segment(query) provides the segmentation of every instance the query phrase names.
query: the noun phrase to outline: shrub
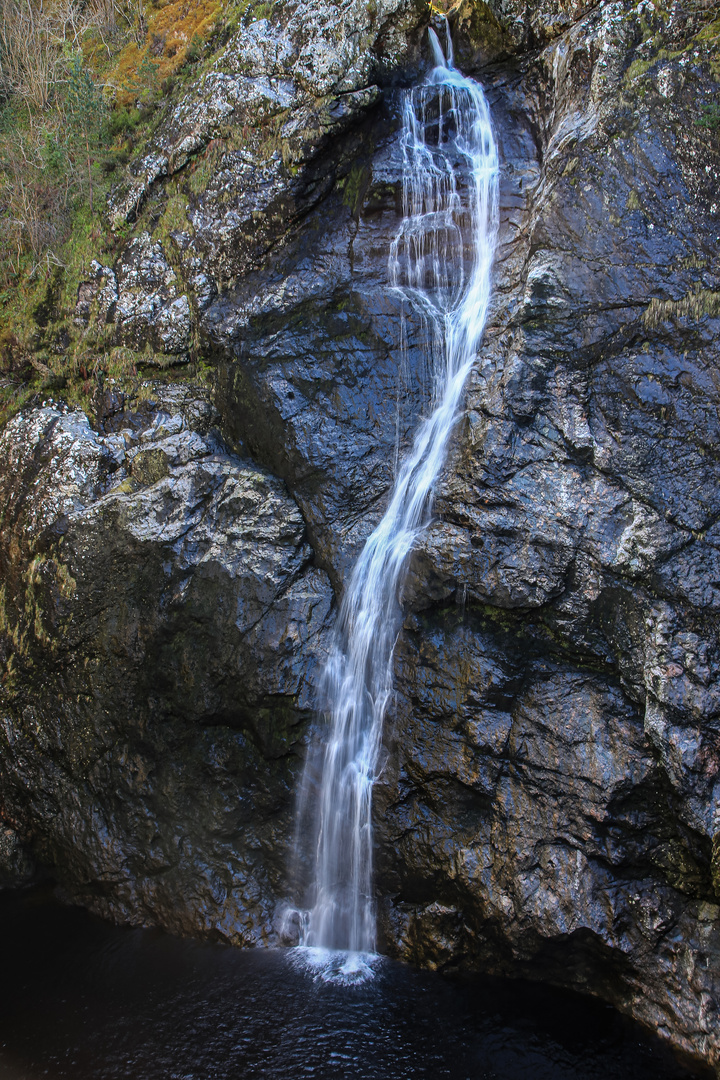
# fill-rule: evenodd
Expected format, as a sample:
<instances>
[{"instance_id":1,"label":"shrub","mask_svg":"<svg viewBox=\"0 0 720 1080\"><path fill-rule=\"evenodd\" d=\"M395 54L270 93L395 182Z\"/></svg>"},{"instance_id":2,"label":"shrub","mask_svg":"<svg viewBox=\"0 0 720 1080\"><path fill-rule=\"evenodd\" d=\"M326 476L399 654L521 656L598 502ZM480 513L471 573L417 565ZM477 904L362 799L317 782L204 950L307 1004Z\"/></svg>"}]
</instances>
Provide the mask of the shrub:
<instances>
[{"instance_id":1,"label":"shrub","mask_svg":"<svg viewBox=\"0 0 720 1080\"><path fill-rule=\"evenodd\" d=\"M76 54L68 66L66 94L66 115L72 131L84 157L88 182L90 212L93 213L93 178L92 155L98 143L106 108L105 100L90 74L84 66L80 54Z\"/></svg>"},{"instance_id":2,"label":"shrub","mask_svg":"<svg viewBox=\"0 0 720 1080\"><path fill-rule=\"evenodd\" d=\"M700 118L695 121L695 125L715 130L720 128L720 104L714 104L702 107L702 114Z\"/></svg>"},{"instance_id":3,"label":"shrub","mask_svg":"<svg viewBox=\"0 0 720 1080\"><path fill-rule=\"evenodd\" d=\"M131 107L123 107L114 109L108 116L105 125L105 131L108 138L112 140L119 136L129 134L141 123L143 116L141 110Z\"/></svg>"}]
</instances>

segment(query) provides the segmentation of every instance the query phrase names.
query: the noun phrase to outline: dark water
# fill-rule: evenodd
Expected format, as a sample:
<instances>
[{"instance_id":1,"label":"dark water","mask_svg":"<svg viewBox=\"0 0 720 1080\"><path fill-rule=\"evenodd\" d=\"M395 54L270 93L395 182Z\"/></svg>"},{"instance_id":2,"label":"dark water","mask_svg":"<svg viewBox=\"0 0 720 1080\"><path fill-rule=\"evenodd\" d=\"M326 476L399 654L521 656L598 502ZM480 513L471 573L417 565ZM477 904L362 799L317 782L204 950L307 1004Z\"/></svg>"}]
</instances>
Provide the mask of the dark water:
<instances>
[{"instance_id":1,"label":"dark water","mask_svg":"<svg viewBox=\"0 0 720 1080\"><path fill-rule=\"evenodd\" d=\"M180 941L157 932L114 928L76 909L65 909L36 894L22 899L0 897L0 1077L4 1080L35 1080L60 1077L76 1080L243 1080L260 1077L288 1080L642 1080L677 1080L695 1075L679 1066L666 1050L608 1008L571 996L517 983L485 980L471 988L382 960L372 982L344 988L317 980L286 951L241 951Z\"/></svg>"}]
</instances>

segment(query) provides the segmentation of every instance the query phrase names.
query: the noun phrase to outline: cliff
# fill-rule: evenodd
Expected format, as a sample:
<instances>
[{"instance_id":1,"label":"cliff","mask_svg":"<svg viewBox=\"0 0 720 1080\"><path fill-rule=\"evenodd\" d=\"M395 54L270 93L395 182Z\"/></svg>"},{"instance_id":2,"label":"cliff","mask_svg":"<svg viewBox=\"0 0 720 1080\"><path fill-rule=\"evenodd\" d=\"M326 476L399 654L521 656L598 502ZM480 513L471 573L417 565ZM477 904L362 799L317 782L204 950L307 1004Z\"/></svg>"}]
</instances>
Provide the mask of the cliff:
<instances>
[{"instance_id":1,"label":"cliff","mask_svg":"<svg viewBox=\"0 0 720 1080\"><path fill-rule=\"evenodd\" d=\"M247 944L277 941L292 842L294 794L313 720L313 683L349 567L384 506L395 465L430 397L422 321L387 290L387 255L400 213L399 95L425 63L425 28L436 16L418 0L383 0L253 8L163 103L146 140L108 193L104 232L67 315L53 307L59 287L53 274L38 349L46 348L63 319L96 355L132 357L133 372L103 367L86 416L49 382L0 433L0 639L5 671L0 702L0 871L10 883L51 871L68 897L112 918ZM710 4L582 3L463 2L450 12L459 65L484 81L501 153L501 228L492 316L437 498L435 521L412 561L396 658L396 700L386 728L385 767L376 789L377 887L385 951L434 968L520 974L595 993L658 1030L680 1048L720 1066L720 724L718 405L720 350L720 132L716 100L720 75L720 10Z\"/></svg>"}]
</instances>

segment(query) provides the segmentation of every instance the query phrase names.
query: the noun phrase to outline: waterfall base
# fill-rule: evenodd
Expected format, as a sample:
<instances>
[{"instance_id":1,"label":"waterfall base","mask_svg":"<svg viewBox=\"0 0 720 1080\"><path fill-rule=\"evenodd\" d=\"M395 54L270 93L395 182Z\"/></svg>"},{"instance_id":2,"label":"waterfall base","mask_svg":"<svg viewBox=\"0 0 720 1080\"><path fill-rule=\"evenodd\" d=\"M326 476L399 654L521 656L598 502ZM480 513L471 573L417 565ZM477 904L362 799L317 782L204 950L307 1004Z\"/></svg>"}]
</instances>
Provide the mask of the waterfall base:
<instances>
[{"instance_id":1,"label":"waterfall base","mask_svg":"<svg viewBox=\"0 0 720 1080\"><path fill-rule=\"evenodd\" d=\"M341 985L353 985L374 980L378 967L383 963L383 958L376 953L358 952L299 946L291 952L293 965L309 972L315 980Z\"/></svg>"}]
</instances>

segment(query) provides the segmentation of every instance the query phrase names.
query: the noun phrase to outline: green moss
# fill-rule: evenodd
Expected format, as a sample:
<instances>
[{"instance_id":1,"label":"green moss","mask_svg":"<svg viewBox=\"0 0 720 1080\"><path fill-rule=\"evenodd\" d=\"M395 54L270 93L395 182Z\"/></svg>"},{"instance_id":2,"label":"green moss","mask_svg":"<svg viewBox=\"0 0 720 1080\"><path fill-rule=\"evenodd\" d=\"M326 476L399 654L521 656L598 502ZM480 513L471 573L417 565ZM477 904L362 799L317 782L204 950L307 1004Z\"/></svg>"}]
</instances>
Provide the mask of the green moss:
<instances>
[{"instance_id":1,"label":"green moss","mask_svg":"<svg viewBox=\"0 0 720 1080\"><path fill-rule=\"evenodd\" d=\"M354 216L358 215L362 205L363 197L368 185L371 175L367 165L355 164L347 175L338 182L338 187L342 194L343 203L348 206Z\"/></svg>"},{"instance_id":2,"label":"green moss","mask_svg":"<svg viewBox=\"0 0 720 1080\"><path fill-rule=\"evenodd\" d=\"M32 383L24 383L18 384L9 381L5 386L0 387L0 429L13 417L17 414L36 392L36 386Z\"/></svg>"},{"instance_id":3,"label":"green moss","mask_svg":"<svg viewBox=\"0 0 720 1080\"><path fill-rule=\"evenodd\" d=\"M140 450L133 459L131 466L132 477L143 485L153 485L169 474L168 457L163 450L158 448Z\"/></svg>"},{"instance_id":4,"label":"green moss","mask_svg":"<svg viewBox=\"0 0 720 1080\"><path fill-rule=\"evenodd\" d=\"M139 109L131 107L119 107L111 112L106 123L106 133L109 138L114 140L121 136L126 136L130 133L134 132L142 123L144 116L143 112Z\"/></svg>"},{"instance_id":5,"label":"green moss","mask_svg":"<svg viewBox=\"0 0 720 1080\"><path fill-rule=\"evenodd\" d=\"M654 65L656 59L650 60L635 59L630 65L625 74L625 81L630 84L645 74Z\"/></svg>"},{"instance_id":6,"label":"green moss","mask_svg":"<svg viewBox=\"0 0 720 1080\"><path fill-rule=\"evenodd\" d=\"M647 327L656 327L667 319L687 318L693 321L700 321L703 317L720 318L720 293L702 288L676 301L672 300L662 301L654 298L648 306L643 315L643 321Z\"/></svg>"},{"instance_id":7,"label":"green moss","mask_svg":"<svg viewBox=\"0 0 720 1080\"><path fill-rule=\"evenodd\" d=\"M460 29L466 33L471 43L491 54L498 55L511 51L513 47L511 38L506 29L497 18L489 5L481 0L477 1L468 7L469 14L460 18Z\"/></svg>"},{"instance_id":8,"label":"green moss","mask_svg":"<svg viewBox=\"0 0 720 1080\"><path fill-rule=\"evenodd\" d=\"M138 489L138 482L130 478L128 478L112 489L110 494L119 495L131 494Z\"/></svg>"},{"instance_id":9,"label":"green moss","mask_svg":"<svg viewBox=\"0 0 720 1080\"><path fill-rule=\"evenodd\" d=\"M47 633L43 624L43 610L40 604L39 598L42 594L44 585L44 578L43 571L46 565L46 559L37 555L30 563L23 576L25 585L24 596L24 612L27 623L32 627L36 641L47 647L52 647L52 635Z\"/></svg>"},{"instance_id":10,"label":"green moss","mask_svg":"<svg viewBox=\"0 0 720 1080\"><path fill-rule=\"evenodd\" d=\"M693 40L699 42L713 46L720 45L720 18L715 18L701 29Z\"/></svg>"},{"instance_id":11,"label":"green moss","mask_svg":"<svg viewBox=\"0 0 720 1080\"><path fill-rule=\"evenodd\" d=\"M687 846L678 838L672 838L659 845L652 853L651 861L661 873L670 886L687 895L696 896L707 894L707 871L702 869L697 860Z\"/></svg>"},{"instance_id":12,"label":"green moss","mask_svg":"<svg viewBox=\"0 0 720 1080\"><path fill-rule=\"evenodd\" d=\"M679 264L682 269L698 269L702 270L707 268L707 259L700 257L696 253L681 260L680 264Z\"/></svg>"},{"instance_id":13,"label":"green moss","mask_svg":"<svg viewBox=\"0 0 720 1080\"><path fill-rule=\"evenodd\" d=\"M188 233L192 233L192 227L187 217L188 199L185 194L174 194L168 199L165 209L154 233L154 239L165 241L173 231Z\"/></svg>"},{"instance_id":14,"label":"green moss","mask_svg":"<svg viewBox=\"0 0 720 1080\"><path fill-rule=\"evenodd\" d=\"M95 323L86 329L75 324L74 315L79 284L88 278L92 260L113 261L114 256L108 252L103 220L99 211L91 215L87 203L80 203L72 216L70 233L54 262L48 259L46 267L24 272L0 309L0 350L10 358L8 362L19 374L0 388L0 423L5 423L34 393L61 390L68 401L87 409L95 387L93 373L108 347L108 329ZM107 182L97 187L97 204L101 206L110 186Z\"/></svg>"},{"instance_id":15,"label":"green moss","mask_svg":"<svg viewBox=\"0 0 720 1080\"><path fill-rule=\"evenodd\" d=\"M207 188L213 175L213 164L207 151L203 156L197 159L191 167L189 173L187 182L189 189L193 194L198 195L202 194Z\"/></svg>"},{"instance_id":16,"label":"green moss","mask_svg":"<svg viewBox=\"0 0 720 1080\"><path fill-rule=\"evenodd\" d=\"M74 215L71 235L63 250L62 256L64 267L62 302L67 311L74 308L78 288L81 282L87 278L91 262L103 253L104 245L102 241L103 231L102 224L97 215L91 215L87 206L82 206Z\"/></svg>"},{"instance_id":17,"label":"green moss","mask_svg":"<svg viewBox=\"0 0 720 1080\"><path fill-rule=\"evenodd\" d=\"M630 211L642 210L642 204L638 192L634 189L632 189L627 200L627 209Z\"/></svg>"},{"instance_id":18,"label":"green moss","mask_svg":"<svg viewBox=\"0 0 720 1080\"><path fill-rule=\"evenodd\" d=\"M668 49L664 44L663 27L659 32L655 33L644 16L640 21L644 42L650 42L655 54L650 57L637 58L630 65L625 74L625 81L629 84L638 80L661 60L678 60L692 53L699 53L708 64L714 77L720 79L720 19L714 19L688 38L679 48ZM665 23L668 18L668 12L659 7L654 16L656 28L658 19ZM711 114L714 118L713 106L709 106Z\"/></svg>"},{"instance_id":19,"label":"green moss","mask_svg":"<svg viewBox=\"0 0 720 1080\"><path fill-rule=\"evenodd\" d=\"M56 579L59 591L61 595L64 599L68 599L76 594L77 588L77 584L76 580L71 574L67 566L60 561L56 563Z\"/></svg>"},{"instance_id":20,"label":"green moss","mask_svg":"<svg viewBox=\"0 0 720 1080\"><path fill-rule=\"evenodd\" d=\"M715 103L704 107L701 110L701 115L695 122L696 126L704 127L713 130L720 128L720 104Z\"/></svg>"},{"instance_id":21,"label":"green moss","mask_svg":"<svg viewBox=\"0 0 720 1080\"><path fill-rule=\"evenodd\" d=\"M228 5L223 19L222 36L225 38L230 34L241 30L242 26L254 21L271 16L274 6L274 0L234 0Z\"/></svg>"},{"instance_id":22,"label":"green moss","mask_svg":"<svg viewBox=\"0 0 720 1080\"><path fill-rule=\"evenodd\" d=\"M246 19L248 21L255 21L270 17L274 7L274 3L272 2L251 4L248 8Z\"/></svg>"}]
</instances>

